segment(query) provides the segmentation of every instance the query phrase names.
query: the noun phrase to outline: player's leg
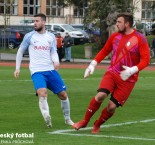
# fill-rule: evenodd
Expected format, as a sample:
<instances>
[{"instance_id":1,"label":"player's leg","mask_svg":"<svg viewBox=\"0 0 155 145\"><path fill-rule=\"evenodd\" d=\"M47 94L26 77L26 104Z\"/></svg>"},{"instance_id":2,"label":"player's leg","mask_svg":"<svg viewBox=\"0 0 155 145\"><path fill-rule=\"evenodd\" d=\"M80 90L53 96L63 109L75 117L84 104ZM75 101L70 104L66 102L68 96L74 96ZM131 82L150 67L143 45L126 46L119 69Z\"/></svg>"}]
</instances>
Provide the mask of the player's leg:
<instances>
[{"instance_id":1,"label":"player's leg","mask_svg":"<svg viewBox=\"0 0 155 145\"><path fill-rule=\"evenodd\" d=\"M73 125L74 124L70 117L70 104L68 96L66 92L67 91L63 91L58 94L58 95L61 100L61 106L63 113L65 121L65 124L69 125Z\"/></svg>"},{"instance_id":2,"label":"player's leg","mask_svg":"<svg viewBox=\"0 0 155 145\"><path fill-rule=\"evenodd\" d=\"M77 130L80 130L78 129L82 128L86 127L89 122L91 118L94 114L100 107L103 101L107 96L107 94L103 92L99 92L95 97L93 97L89 104L85 114L83 120L80 121L74 124L73 125L72 127Z\"/></svg>"},{"instance_id":3,"label":"player's leg","mask_svg":"<svg viewBox=\"0 0 155 145\"><path fill-rule=\"evenodd\" d=\"M95 121L92 131L92 133L99 133L100 129L100 126L113 116L114 113L116 108L117 108L116 104L110 100L108 103L107 107L105 107L102 111L100 116L98 120Z\"/></svg>"},{"instance_id":4,"label":"player's leg","mask_svg":"<svg viewBox=\"0 0 155 145\"><path fill-rule=\"evenodd\" d=\"M108 95L112 89L113 87L114 86L110 84L113 84L113 79L111 75L107 73L106 73L102 79L102 80L99 87L97 95L93 98L92 99L90 102L90 103L87 109L83 120L74 124L72 127L77 130L79 130L81 128L86 127L88 123L90 120L90 119L99 108L103 101Z\"/></svg>"},{"instance_id":5,"label":"player's leg","mask_svg":"<svg viewBox=\"0 0 155 145\"><path fill-rule=\"evenodd\" d=\"M48 128L52 127L51 118L49 110L49 106L47 100L47 89L45 88L41 88L37 90L37 93L39 97L39 107L43 117L45 121Z\"/></svg>"},{"instance_id":6,"label":"player's leg","mask_svg":"<svg viewBox=\"0 0 155 145\"><path fill-rule=\"evenodd\" d=\"M32 78L35 89L39 98L39 107L42 115L45 121L48 128L52 127L51 118L49 110L49 106L47 100L47 95L46 82L42 73L36 73L32 75Z\"/></svg>"},{"instance_id":7,"label":"player's leg","mask_svg":"<svg viewBox=\"0 0 155 145\"><path fill-rule=\"evenodd\" d=\"M135 84L135 83L123 81L119 78L121 77L117 77L116 79L115 77L115 80L117 87L114 88L116 89L114 89L110 99L108 103L107 107L106 107L103 109L99 118L94 124L94 126L92 130L92 133L99 133L100 129L100 126L113 116L117 107L121 106L125 105L124 104L127 100L131 92L132 91Z\"/></svg>"},{"instance_id":8,"label":"player's leg","mask_svg":"<svg viewBox=\"0 0 155 145\"><path fill-rule=\"evenodd\" d=\"M73 123L73 122L70 117L70 104L68 96L66 92L66 87L61 77L58 73L58 72L54 70L55 71L51 71L50 74L50 79L48 80L52 80L48 82L48 88L53 92L56 94L57 94L61 101L61 106L63 113L65 121L65 124L70 125L74 124Z\"/></svg>"}]
</instances>

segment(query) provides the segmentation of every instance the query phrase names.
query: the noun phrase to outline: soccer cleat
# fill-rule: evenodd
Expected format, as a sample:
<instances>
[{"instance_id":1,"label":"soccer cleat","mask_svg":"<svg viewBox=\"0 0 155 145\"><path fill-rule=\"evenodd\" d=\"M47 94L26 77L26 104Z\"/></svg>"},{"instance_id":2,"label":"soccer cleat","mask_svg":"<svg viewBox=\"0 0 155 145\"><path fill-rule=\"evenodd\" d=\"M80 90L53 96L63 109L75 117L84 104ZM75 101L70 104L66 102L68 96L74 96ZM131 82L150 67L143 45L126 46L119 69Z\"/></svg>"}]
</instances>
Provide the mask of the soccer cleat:
<instances>
[{"instance_id":1,"label":"soccer cleat","mask_svg":"<svg viewBox=\"0 0 155 145\"><path fill-rule=\"evenodd\" d=\"M52 117L48 116L45 118L46 125L49 129L50 128L52 127L51 118Z\"/></svg>"},{"instance_id":2,"label":"soccer cleat","mask_svg":"<svg viewBox=\"0 0 155 145\"><path fill-rule=\"evenodd\" d=\"M67 119L66 121L65 119L65 124L70 125L72 126L74 123L71 119Z\"/></svg>"},{"instance_id":3,"label":"soccer cleat","mask_svg":"<svg viewBox=\"0 0 155 145\"><path fill-rule=\"evenodd\" d=\"M80 130L78 129L83 128L87 126L88 122L84 120L82 120L78 122L73 124L72 127L73 128L76 130Z\"/></svg>"},{"instance_id":4,"label":"soccer cleat","mask_svg":"<svg viewBox=\"0 0 155 145\"><path fill-rule=\"evenodd\" d=\"M100 126L96 125L95 124L96 123L95 121L92 131L90 131L94 134L96 134L100 132Z\"/></svg>"}]
</instances>

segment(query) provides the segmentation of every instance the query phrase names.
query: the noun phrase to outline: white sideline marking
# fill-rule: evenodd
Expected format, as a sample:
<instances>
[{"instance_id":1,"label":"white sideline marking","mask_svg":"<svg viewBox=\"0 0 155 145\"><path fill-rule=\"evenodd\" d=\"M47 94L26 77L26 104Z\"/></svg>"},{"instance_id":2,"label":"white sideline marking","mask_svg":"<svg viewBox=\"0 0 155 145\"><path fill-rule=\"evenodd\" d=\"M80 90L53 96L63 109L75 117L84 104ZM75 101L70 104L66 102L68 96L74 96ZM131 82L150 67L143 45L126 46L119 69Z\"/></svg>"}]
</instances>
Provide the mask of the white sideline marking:
<instances>
[{"instance_id":1,"label":"white sideline marking","mask_svg":"<svg viewBox=\"0 0 155 145\"><path fill-rule=\"evenodd\" d=\"M47 132L50 134L60 134L64 135L77 136L83 136L98 137L113 138L123 139L136 140L144 140L148 141L146 140L150 141L148 140L152 141L155 141L155 138L141 138L137 137L133 138L135 137L120 136L115 136L101 135L85 134L73 134L68 132L77 132L77 131L73 129L69 129L67 130L58 130L51 132ZM153 122L155 121L155 119L149 119L147 120L136 121L130 122L120 123L116 124L102 125L101 128L106 128L119 126L128 125L140 123L144 123ZM88 127L84 128L79 129L81 130L89 130L93 128L91 127Z\"/></svg>"}]
</instances>

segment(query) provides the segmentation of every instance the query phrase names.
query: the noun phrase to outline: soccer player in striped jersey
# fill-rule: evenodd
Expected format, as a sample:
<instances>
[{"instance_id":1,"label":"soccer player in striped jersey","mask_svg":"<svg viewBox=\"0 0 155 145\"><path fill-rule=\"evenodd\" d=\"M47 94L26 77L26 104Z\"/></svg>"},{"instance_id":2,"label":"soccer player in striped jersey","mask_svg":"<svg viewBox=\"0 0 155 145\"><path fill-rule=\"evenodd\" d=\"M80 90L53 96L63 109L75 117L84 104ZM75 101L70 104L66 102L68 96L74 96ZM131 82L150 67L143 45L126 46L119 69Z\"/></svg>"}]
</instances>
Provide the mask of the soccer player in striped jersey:
<instances>
[{"instance_id":1,"label":"soccer player in striped jersey","mask_svg":"<svg viewBox=\"0 0 155 145\"><path fill-rule=\"evenodd\" d=\"M55 35L45 30L46 18L47 17L43 14L41 13L34 16L35 21L34 22L34 28L35 30L26 34L18 50L16 58L16 68L14 72L15 79L16 78L18 78L20 73L20 67L24 51L28 49L29 53L30 62L29 64L29 68L31 73L31 77L34 85L34 87L39 97L39 107L43 117L46 123L47 127L52 127L51 119L48 102L47 101L47 89L51 90L53 93L58 95L58 96L61 100L61 105L63 112L65 120L65 123L69 125L73 125L73 123L70 117L70 105L67 93L66 92L66 87L62 79L57 70L58 70L59 66L59 60L57 52L56 41Z\"/></svg>"},{"instance_id":2,"label":"soccer player in striped jersey","mask_svg":"<svg viewBox=\"0 0 155 145\"><path fill-rule=\"evenodd\" d=\"M110 93L111 95L110 99L107 105L103 109L99 118L95 122L91 133L99 133L101 125L114 115L116 108L124 105L133 89L138 79L139 72L143 69L149 64L150 60L149 47L146 39L144 35L138 32L132 28L133 22L133 16L128 13L120 13L117 17L116 25L118 28L118 32L113 33L107 41L104 46L92 61L86 70L84 76L85 79L91 74L93 74L96 65L102 61L110 52L112 52L111 65L105 73L101 81L99 86L97 96L93 97L86 111L84 118L79 122L75 123L72 127L77 130L86 127L88 123L93 115L99 108L103 101L107 98Z\"/></svg>"}]
</instances>

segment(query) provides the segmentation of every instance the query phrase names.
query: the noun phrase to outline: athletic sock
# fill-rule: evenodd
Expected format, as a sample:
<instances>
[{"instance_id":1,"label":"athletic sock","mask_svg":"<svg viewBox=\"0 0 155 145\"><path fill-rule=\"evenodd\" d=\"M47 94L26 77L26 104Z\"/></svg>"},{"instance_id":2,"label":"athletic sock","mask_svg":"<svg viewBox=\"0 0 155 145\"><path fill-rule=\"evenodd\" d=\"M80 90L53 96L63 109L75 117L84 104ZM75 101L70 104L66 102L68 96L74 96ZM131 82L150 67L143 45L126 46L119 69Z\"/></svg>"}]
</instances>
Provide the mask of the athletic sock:
<instances>
[{"instance_id":1,"label":"athletic sock","mask_svg":"<svg viewBox=\"0 0 155 145\"><path fill-rule=\"evenodd\" d=\"M46 119L47 116L50 116L49 112L49 108L47 100L47 97L39 97L39 107L41 112L44 119Z\"/></svg>"},{"instance_id":2,"label":"athletic sock","mask_svg":"<svg viewBox=\"0 0 155 145\"><path fill-rule=\"evenodd\" d=\"M111 113L107 111L107 107L103 109L101 114L99 118L95 123L96 126L99 126L104 123L110 118L112 117L114 113Z\"/></svg>"},{"instance_id":3,"label":"athletic sock","mask_svg":"<svg viewBox=\"0 0 155 145\"><path fill-rule=\"evenodd\" d=\"M93 100L91 100L86 112L84 119L87 123L88 121L89 123L90 119L99 108L101 104L102 103L100 103L95 100L95 96L94 98L91 99Z\"/></svg>"},{"instance_id":4,"label":"athletic sock","mask_svg":"<svg viewBox=\"0 0 155 145\"><path fill-rule=\"evenodd\" d=\"M70 103L68 98L68 96L66 100L61 100L61 106L65 120L71 119L70 118Z\"/></svg>"}]
</instances>

